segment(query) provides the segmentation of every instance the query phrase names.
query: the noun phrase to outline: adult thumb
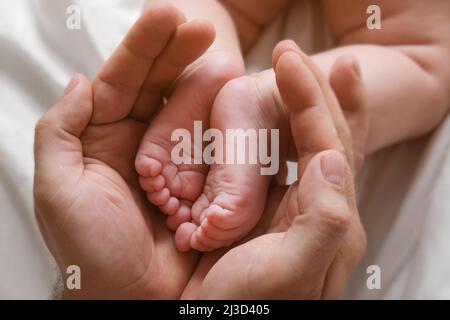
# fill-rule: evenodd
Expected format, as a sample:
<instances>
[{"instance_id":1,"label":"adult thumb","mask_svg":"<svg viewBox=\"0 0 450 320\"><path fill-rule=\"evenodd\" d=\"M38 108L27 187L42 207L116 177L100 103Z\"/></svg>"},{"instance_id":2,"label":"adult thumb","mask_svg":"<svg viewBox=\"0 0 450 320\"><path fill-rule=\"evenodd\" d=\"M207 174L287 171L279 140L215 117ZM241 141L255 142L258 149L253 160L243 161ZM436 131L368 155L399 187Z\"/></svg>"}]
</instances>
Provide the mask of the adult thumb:
<instances>
[{"instance_id":1,"label":"adult thumb","mask_svg":"<svg viewBox=\"0 0 450 320\"><path fill-rule=\"evenodd\" d=\"M335 150L326 150L317 154L310 160L298 185L288 193L287 203L289 212L293 213L291 217L292 222L284 238L284 246L294 260L292 264L297 265L303 276L318 277L324 277L342 245L352 220L352 216L354 212L349 204L353 198L353 178L348 164L344 155Z\"/></svg>"},{"instance_id":2,"label":"adult thumb","mask_svg":"<svg viewBox=\"0 0 450 320\"><path fill-rule=\"evenodd\" d=\"M93 111L92 96L92 88L90 83L83 75L75 75L67 86L64 92L64 96L43 116L37 124L35 130L35 194L49 190L57 190L66 182L70 176L81 174L84 168L83 163L83 156L80 138L84 130L87 126L89 122Z\"/></svg>"}]
</instances>

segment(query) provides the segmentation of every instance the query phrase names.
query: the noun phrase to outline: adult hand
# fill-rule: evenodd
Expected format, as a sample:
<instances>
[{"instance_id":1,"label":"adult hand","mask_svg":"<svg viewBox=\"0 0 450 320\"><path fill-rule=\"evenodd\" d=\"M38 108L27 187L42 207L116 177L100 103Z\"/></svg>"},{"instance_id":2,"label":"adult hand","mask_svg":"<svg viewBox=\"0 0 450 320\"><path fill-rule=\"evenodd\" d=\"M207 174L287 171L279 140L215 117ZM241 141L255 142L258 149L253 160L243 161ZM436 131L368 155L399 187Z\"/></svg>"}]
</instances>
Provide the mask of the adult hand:
<instances>
[{"instance_id":1,"label":"adult hand","mask_svg":"<svg viewBox=\"0 0 450 320\"><path fill-rule=\"evenodd\" d=\"M185 68L204 52L212 41L211 26L199 21L185 23L184 18L173 6L159 5L144 13L109 60L103 66L92 86L86 78L80 75L76 76L66 88L64 97L40 120L36 128L35 155L35 184L34 188L36 215L43 236L64 276L69 265L78 265L81 269L81 290L66 290L65 298L179 298L197 262L198 256L195 252L181 253L174 248L173 235L164 225L163 215L150 206L139 186L134 167L134 160L139 143L148 125L149 118L159 104L149 102L144 108L138 101L149 92L163 95ZM185 43L193 38L198 40L193 45L186 47Z\"/></svg>"},{"instance_id":2,"label":"adult hand","mask_svg":"<svg viewBox=\"0 0 450 320\"><path fill-rule=\"evenodd\" d=\"M274 67L281 95L290 112L291 129L298 155L298 181L286 190L279 186L274 186L270 194L265 215L251 236L228 252L223 251L205 255L200 262L183 296L220 299L271 299L275 298L300 299L340 298L350 274L364 253L366 241L356 208L351 161L351 140L343 144L340 137L350 138L348 129L337 127L334 114L339 106L327 81L323 81L309 59L295 46L283 42L274 50ZM358 90L349 93L359 95ZM359 81L357 77L351 81ZM341 126L346 122L339 122Z\"/></svg>"},{"instance_id":3,"label":"adult hand","mask_svg":"<svg viewBox=\"0 0 450 320\"><path fill-rule=\"evenodd\" d=\"M273 55L273 63L279 57L281 53L287 50L297 52L302 58L307 67L313 72L327 102L327 106L332 117L336 128L347 155L348 161L356 174L362 166L364 162L369 129L369 118L366 89L361 78L359 63L356 58L350 55L343 55L336 60L329 73L329 79L325 76L311 58L298 49L297 45L291 40L284 40L279 43L274 50ZM294 159L297 152L294 147L289 149L289 157ZM306 156L303 162L308 163Z\"/></svg>"}]
</instances>

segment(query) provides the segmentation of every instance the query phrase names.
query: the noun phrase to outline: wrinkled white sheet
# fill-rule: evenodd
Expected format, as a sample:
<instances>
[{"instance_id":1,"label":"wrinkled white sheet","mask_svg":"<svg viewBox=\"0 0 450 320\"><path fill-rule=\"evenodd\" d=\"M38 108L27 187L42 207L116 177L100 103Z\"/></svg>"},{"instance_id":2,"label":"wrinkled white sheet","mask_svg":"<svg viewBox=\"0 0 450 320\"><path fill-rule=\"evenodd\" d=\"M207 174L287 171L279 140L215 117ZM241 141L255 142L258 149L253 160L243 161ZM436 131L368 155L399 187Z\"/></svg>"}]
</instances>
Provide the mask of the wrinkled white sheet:
<instances>
[{"instance_id":1,"label":"wrinkled white sheet","mask_svg":"<svg viewBox=\"0 0 450 320\"><path fill-rule=\"evenodd\" d=\"M54 264L38 232L33 213L32 191L34 126L39 117L57 100L69 78L79 71L92 79L101 64L110 54L140 13L144 0L1 0L0 5L0 298L7 299L17 298L34 299L49 297L56 274ZM450 240L450 145L450 117L432 137L402 144L380 152L369 160L360 177L359 203L369 240L368 253L351 279L346 298L450 298L450 251L446 247ZM310 17L316 6L298 1L290 10L288 15L280 18L266 31L259 44L248 56L249 71L254 71L270 66L270 54L275 42L284 37L294 37L309 53L331 45L324 42L318 42L315 34L326 32L321 21ZM366 267L372 264L380 265L382 272L382 290L368 290L366 286ZM80 4L82 16L81 30L67 30L66 25L66 9L71 4Z\"/></svg>"}]
</instances>

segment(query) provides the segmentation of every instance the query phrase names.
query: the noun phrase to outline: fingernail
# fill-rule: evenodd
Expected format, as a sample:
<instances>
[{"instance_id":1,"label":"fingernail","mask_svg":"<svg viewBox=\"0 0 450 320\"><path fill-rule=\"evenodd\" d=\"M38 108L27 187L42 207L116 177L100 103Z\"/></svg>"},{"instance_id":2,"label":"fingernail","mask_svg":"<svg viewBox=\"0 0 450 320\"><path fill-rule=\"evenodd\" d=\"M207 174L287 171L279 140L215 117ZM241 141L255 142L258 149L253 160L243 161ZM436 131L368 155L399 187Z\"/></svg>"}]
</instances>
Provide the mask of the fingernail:
<instances>
[{"instance_id":1,"label":"fingernail","mask_svg":"<svg viewBox=\"0 0 450 320\"><path fill-rule=\"evenodd\" d=\"M328 153L322 156L321 161L321 168L323 177L329 182L336 185L340 187L344 187L345 173L345 161L342 155L334 152L332 153Z\"/></svg>"},{"instance_id":2,"label":"fingernail","mask_svg":"<svg viewBox=\"0 0 450 320\"><path fill-rule=\"evenodd\" d=\"M79 76L77 75L75 75L70 81L67 85L64 91L64 95L68 95L77 85L79 82Z\"/></svg>"}]
</instances>

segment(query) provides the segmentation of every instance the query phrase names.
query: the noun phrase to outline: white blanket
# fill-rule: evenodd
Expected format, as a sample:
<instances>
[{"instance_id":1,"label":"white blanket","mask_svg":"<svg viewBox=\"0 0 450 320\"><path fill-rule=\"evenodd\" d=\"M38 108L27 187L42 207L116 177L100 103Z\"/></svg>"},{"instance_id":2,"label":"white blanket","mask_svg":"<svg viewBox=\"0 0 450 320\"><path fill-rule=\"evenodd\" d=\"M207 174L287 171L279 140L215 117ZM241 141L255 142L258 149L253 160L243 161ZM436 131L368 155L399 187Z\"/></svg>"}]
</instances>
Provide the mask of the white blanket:
<instances>
[{"instance_id":1,"label":"white blanket","mask_svg":"<svg viewBox=\"0 0 450 320\"><path fill-rule=\"evenodd\" d=\"M24 298L28 299L49 298L57 270L41 238L34 219L32 194L34 125L40 116L57 100L69 78L79 71L92 79L103 62L110 54L139 15L144 0L34 0L1 0L0 8L0 299ZM450 119L449 117L431 137L402 144L380 152L369 160L360 177L359 203L364 224L368 233L369 245L367 254L351 280L346 297L351 298L450 298L450 251L445 247L450 241L450 154ZM310 53L326 47L330 44L318 41L314 34L326 32L322 20L312 19L312 13L318 6L297 1L286 16L281 17L266 31L259 44L248 56L249 70L254 71L270 66L270 53L275 43L283 37L292 37ZM369 290L366 286L366 267L377 264L381 268L382 290ZM75 3L81 7L81 30L66 29L67 7Z\"/></svg>"}]
</instances>

